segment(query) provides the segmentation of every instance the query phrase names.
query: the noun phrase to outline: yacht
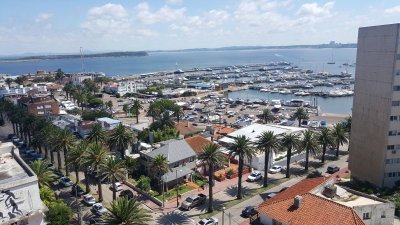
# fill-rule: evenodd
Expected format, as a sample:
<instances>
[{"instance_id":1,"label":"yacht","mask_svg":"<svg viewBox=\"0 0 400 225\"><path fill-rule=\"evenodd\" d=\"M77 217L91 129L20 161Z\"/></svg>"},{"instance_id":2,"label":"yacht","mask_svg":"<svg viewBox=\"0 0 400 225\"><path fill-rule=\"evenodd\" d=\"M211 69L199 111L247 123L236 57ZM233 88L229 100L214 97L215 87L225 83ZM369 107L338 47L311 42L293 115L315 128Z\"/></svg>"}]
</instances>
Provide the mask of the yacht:
<instances>
[{"instance_id":1,"label":"yacht","mask_svg":"<svg viewBox=\"0 0 400 225\"><path fill-rule=\"evenodd\" d=\"M274 109L280 109L281 107L281 101L279 100L271 100L271 107L272 105Z\"/></svg>"}]
</instances>

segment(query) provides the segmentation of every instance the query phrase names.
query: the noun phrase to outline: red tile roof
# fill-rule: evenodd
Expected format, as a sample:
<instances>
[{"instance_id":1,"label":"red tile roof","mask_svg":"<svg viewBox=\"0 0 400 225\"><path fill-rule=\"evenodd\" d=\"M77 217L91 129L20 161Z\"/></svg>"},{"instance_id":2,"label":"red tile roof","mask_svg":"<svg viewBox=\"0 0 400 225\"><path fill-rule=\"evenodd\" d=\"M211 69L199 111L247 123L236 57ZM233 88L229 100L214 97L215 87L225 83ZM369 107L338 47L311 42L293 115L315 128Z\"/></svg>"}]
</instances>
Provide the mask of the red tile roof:
<instances>
[{"instance_id":1,"label":"red tile roof","mask_svg":"<svg viewBox=\"0 0 400 225\"><path fill-rule=\"evenodd\" d=\"M196 154L200 155L203 151L203 147L208 144L212 143L211 141L201 136L197 136L199 135L191 137L190 138L186 138L185 140L190 146Z\"/></svg>"},{"instance_id":2,"label":"red tile roof","mask_svg":"<svg viewBox=\"0 0 400 225\"><path fill-rule=\"evenodd\" d=\"M182 122L176 123L176 128L179 132L182 135L186 136L186 135L195 133L199 131L201 131L201 129L195 126L193 126L191 122L184 121L180 121Z\"/></svg>"},{"instance_id":3,"label":"red tile roof","mask_svg":"<svg viewBox=\"0 0 400 225\"><path fill-rule=\"evenodd\" d=\"M310 193L300 195L302 198L299 209L293 206L294 198L290 198L272 203L259 209L260 212L265 214L269 217L284 224L297 225L323 225L328 224L353 225L364 225L364 223L352 208L342 205L318 196Z\"/></svg>"}]
</instances>

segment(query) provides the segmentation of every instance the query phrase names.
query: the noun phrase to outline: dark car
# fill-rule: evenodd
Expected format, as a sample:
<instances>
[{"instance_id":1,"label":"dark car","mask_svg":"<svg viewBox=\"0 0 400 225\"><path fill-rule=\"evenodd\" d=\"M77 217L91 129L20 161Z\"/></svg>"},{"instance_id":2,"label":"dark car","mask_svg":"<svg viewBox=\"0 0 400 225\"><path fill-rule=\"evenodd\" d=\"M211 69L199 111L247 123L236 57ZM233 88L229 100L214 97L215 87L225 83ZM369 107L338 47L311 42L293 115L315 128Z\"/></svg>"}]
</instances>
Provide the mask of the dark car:
<instances>
[{"instance_id":1,"label":"dark car","mask_svg":"<svg viewBox=\"0 0 400 225\"><path fill-rule=\"evenodd\" d=\"M120 193L119 197L127 197L128 200L132 199L134 196L133 192L129 190L124 190Z\"/></svg>"},{"instance_id":2,"label":"dark car","mask_svg":"<svg viewBox=\"0 0 400 225\"><path fill-rule=\"evenodd\" d=\"M289 188L287 187L283 187L279 192L279 193L284 191Z\"/></svg>"},{"instance_id":3,"label":"dark car","mask_svg":"<svg viewBox=\"0 0 400 225\"><path fill-rule=\"evenodd\" d=\"M253 206L249 206L245 207L242 211L242 214L240 214L244 217L246 217L246 218L256 214L257 212L256 208Z\"/></svg>"},{"instance_id":4,"label":"dark car","mask_svg":"<svg viewBox=\"0 0 400 225\"><path fill-rule=\"evenodd\" d=\"M85 191L78 185L74 184L71 188L71 194L74 196L80 197L84 195L85 193Z\"/></svg>"},{"instance_id":5,"label":"dark car","mask_svg":"<svg viewBox=\"0 0 400 225\"><path fill-rule=\"evenodd\" d=\"M8 134L8 139L11 139L15 137L17 135L13 134Z\"/></svg>"},{"instance_id":6,"label":"dark car","mask_svg":"<svg viewBox=\"0 0 400 225\"><path fill-rule=\"evenodd\" d=\"M329 167L328 165L327 172L328 173L332 174L338 172L340 169L338 166L334 165L330 165Z\"/></svg>"}]
</instances>

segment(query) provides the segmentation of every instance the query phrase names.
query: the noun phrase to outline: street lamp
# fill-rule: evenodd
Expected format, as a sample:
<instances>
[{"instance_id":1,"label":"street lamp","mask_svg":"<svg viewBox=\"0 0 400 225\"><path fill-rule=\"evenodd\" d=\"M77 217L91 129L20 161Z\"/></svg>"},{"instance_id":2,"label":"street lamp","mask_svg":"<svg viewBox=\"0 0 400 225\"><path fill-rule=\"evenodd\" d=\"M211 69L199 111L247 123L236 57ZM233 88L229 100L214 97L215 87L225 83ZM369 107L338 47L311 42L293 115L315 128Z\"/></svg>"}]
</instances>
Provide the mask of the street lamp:
<instances>
[{"instance_id":1,"label":"street lamp","mask_svg":"<svg viewBox=\"0 0 400 225\"><path fill-rule=\"evenodd\" d=\"M177 175L178 169L175 170L176 176L176 189L175 187L176 191L176 197L177 209L179 206L179 198L178 200L179 194L179 189L178 174ZM183 171L181 170L179 170L179 171Z\"/></svg>"},{"instance_id":2,"label":"street lamp","mask_svg":"<svg viewBox=\"0 0 400 225\"><path fill-rule=\"evenodd\" d=\"M226 209L224 205L222 208L222 225L224 225L224 219L225 209Z\"/></svg>"}]
</instances>

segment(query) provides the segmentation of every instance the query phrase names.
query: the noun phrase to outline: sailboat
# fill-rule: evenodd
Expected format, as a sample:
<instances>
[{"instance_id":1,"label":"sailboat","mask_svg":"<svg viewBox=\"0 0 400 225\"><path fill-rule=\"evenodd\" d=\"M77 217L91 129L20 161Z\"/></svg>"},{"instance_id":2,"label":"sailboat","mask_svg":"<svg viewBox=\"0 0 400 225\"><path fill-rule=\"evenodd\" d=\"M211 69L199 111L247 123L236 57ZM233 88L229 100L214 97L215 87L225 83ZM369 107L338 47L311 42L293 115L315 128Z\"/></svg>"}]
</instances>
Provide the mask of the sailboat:
<instances>
[{"instance_id":1,"label":"sailboat","mask_svg":"<svg viewBox=\"0 0 400 225\"><path fill-rule=\"evenodd\" d=\"M335 64L335 62L333 60L333 48L332 50L331 57L331 61L327 62L327 64Z\"/></svg>"}]
</instances>

